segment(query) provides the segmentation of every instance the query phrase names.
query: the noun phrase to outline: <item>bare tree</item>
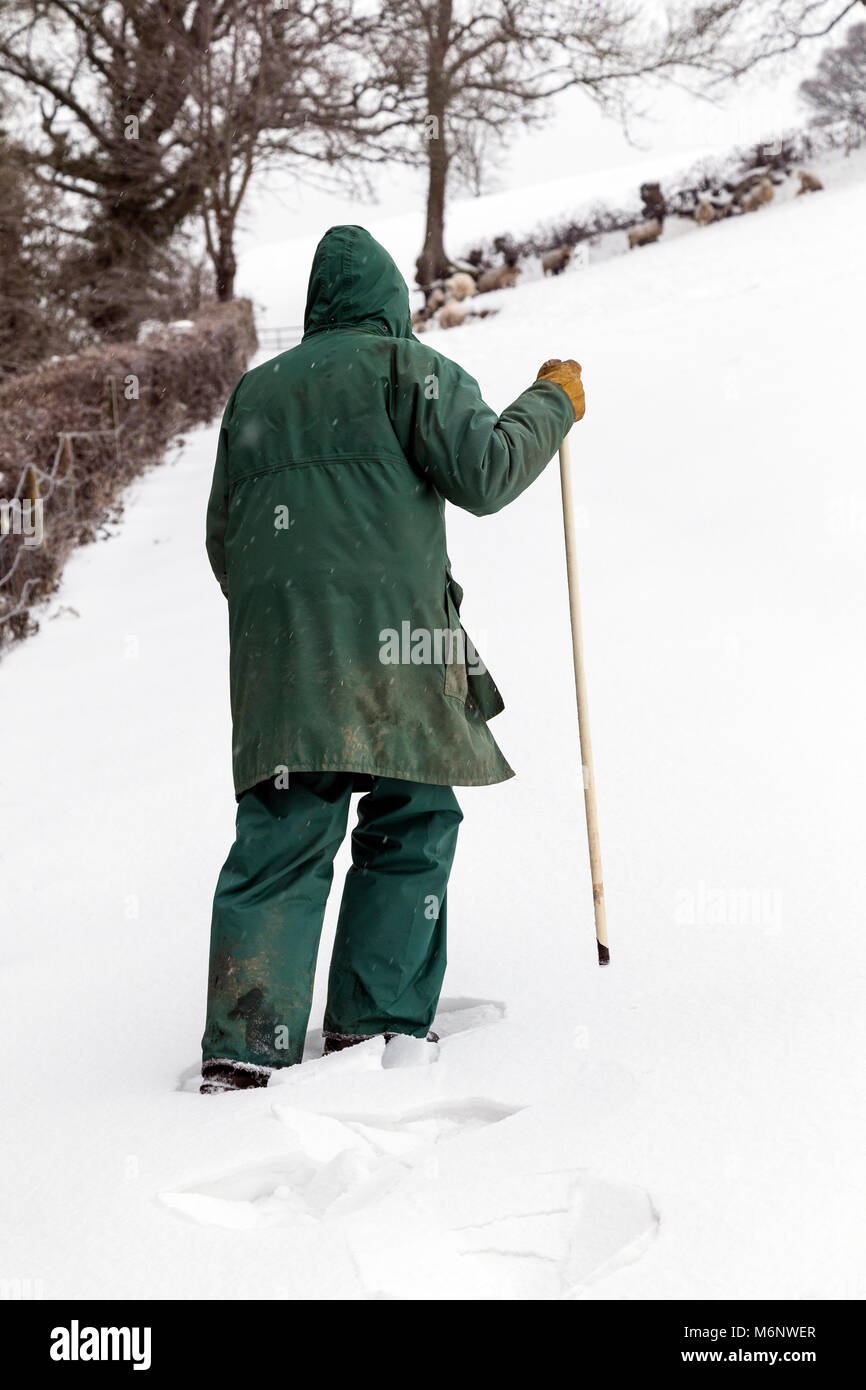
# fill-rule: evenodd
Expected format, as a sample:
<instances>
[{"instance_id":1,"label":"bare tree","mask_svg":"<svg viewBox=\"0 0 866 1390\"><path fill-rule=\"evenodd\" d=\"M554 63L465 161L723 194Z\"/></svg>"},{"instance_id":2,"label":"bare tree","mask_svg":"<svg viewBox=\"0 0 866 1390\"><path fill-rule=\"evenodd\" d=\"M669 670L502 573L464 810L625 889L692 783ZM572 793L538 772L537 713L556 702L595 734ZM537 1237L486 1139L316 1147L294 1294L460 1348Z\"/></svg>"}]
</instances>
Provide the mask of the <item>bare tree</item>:
<instances>
[{"instance_id":1,"label":"bare tree","mask_svg":"<svg viewBox=\"0 0 866 1390\"><path fill-rule=\"evenodd\" d=\"M364 157L396 159L427 167L426 225L423 248L415 269L419 285L428 285L450 266L444 243L444 221L449 179L456 175L478 188L488 151L502 145L515 125L536 126L549 114L551 99L568 88L578 87L599 105L624 119L629 109L629 95L638 79L671 76L685 65L713 69L713 47L724 6L703 6L653 26L641 7L626 0L386 0L366 16L355 37L355 48L365 72L355 89L355 106L366 123L371 142Z\"/></svg>"},{"instance_id":2,"label":"bare tree","mask_svg":"<svg viewBox=\"0 0 866 1390\"><path fill-rule=\"evenodd\" d=\"M192 101L184 138L197 157L202 191L202 214L207 250L215 271L218 299L232 298L237 265L235 239L238 219L253 176L271 166L291 169L298 177L315 179L317 169L328 168L337 182L351 179L351 167L345 163L357 143L347 73L339 55L340 44L355 24L350 0L332 0L328 3L293 0L275 6L272 0L227 0L221 31L208 36L202 60L190 78Z\"/></svg>"},{"instance_id":3,"label":"bare tree","mask_svg":"<svg viewBox=\"0 0 866 1390\"><path fill-rule=\"evenodd\" d=\"M87 211L78 215L78 248L71 251L67 263L69 295L79 298L100 333L123 336L146 310L141 297L154 293L161 269L167 283L173 270L161 251L201 201L201 182L197 158L179 140L178 125L188 98L190 78L202 56L205 33L212 30L223 0L52 0L31 0L0 7L0 71L18 82L25 97L38 106L39 163L44 179Z\"/></svg>"},{"instance_id":4,"label":"bare tree","mask_svg":"<svg viewBox=\"0 0 866 1390\"><path fill-rule=\"evenodd\" d=\"M759 64L784 58L810 43L828 37L847 17L853 17L866 6L866 0L714 0L704 10L711 15L716 35L715 51L710 66L715 72L717 80L738 79Z\"/></svg>"},{"instance_id":5,"label":"bare tree","mask_svg":"<svg viewBox=\"0 0 866 1390\"><path fill-rule=\"evenodd\" d=\"M866 23L850 26L843 45L826 49L820 58L815 76L801 83L800 91L820 122L844 120L866 129Z\"/></svg>"},{"instance_id":6,"label":"bare tree","mask_svg":"<svg viewBox=\"0 0 866 1390\"><path fill-rule=\"evenodd\" d=\"M300 176L321 165L346 179L356 113L348 65L337 56L337 45L355 23L353 0L0 0L0 72L15 80L38 113L36 155L44 180L71 200L77 219L65 266L67 293L103 336L128 336L143 317L158 316L173 300L180 266L177 234L200 212L220 299L232 297L236 267L234 240L237 220L255 171L277 160Z\"/></svg>"}]
</instances>

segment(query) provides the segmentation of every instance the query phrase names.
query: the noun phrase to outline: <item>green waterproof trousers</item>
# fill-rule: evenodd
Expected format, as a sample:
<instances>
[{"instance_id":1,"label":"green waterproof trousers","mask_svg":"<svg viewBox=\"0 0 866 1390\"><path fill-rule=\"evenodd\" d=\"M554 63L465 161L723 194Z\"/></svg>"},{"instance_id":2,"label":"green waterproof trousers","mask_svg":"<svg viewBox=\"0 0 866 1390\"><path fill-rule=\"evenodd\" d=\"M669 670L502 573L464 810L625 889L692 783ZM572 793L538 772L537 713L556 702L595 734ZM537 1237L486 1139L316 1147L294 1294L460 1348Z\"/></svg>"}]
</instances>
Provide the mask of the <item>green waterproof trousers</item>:
<instances>
[{"instance_id":1,"label":"green waterproof trousers","mask_svg":"<svg viewBox=\"0 0 866 1390\"><path fill-rule=\"evenodd\" d=\"M355 776L348 772L291 773L289 788L279 789L270 781L258 783L241 796L237 810L236 839L218 879L213 908L206 1026L202 1042L204 1060L224 1058L272 1068L301 1062L311 1004L317 953L336 852L345 836ZM425 1037L434 1017L446 966L446 890L462 815L452 788L373 776L358 806L358 820L351 837L353 865L346 876L329 975L325 1030L349 1035L376 1035L386 1031Z\"/></svg>"}]
</instances>

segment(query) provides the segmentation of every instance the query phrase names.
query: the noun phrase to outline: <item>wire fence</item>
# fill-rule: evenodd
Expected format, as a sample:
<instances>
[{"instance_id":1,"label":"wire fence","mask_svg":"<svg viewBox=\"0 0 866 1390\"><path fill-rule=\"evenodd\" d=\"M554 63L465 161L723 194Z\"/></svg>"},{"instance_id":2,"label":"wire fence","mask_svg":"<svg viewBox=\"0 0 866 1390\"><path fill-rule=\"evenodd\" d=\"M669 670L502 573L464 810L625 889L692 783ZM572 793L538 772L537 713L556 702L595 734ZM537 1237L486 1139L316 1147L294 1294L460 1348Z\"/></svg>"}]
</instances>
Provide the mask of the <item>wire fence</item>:
<instances>
[{"instance_id":1,"label":"wire fence","mask_svg":"<svg viewBox=\"0 0 866 1390\"><path fill-rule=\"evenodd\" d=\"M183 431L216 418L256 348L254 316L248 299L204 305L195 317L194 331L170 325L142 342L103 343L67 357L41 364L0 383L0 653L38 627L37 607L55 590L68 557L78 547L105 535L103 527L121 515L125 490L132 481L165 457L166 449Z\"/></svg>"},{"instance_id":2,"label":"wire fence","mask_svg":"<svg viewBox=\"0 0 866 1390\"><path fill-rule=\"evenodd\" d=\"M2 499L0 517L0 627L27 614L30 606L30 594L44 583L42 574L25 580L12 606L4 603L4 591L12 582L20 566L31 549L22 539L21 528L25 502L32 519L32 506L62 499L64 488L74 488L76 482L75 441L90 439L109 439L113 441L115 459L120 462L123 425L119 418L117 379L112 376L105 378L112 424L108 428L92 430L65 430L57 433L57 443L51 464L44 468L32 461L22 468L15 488L10 497ZM61 502L61 512L68 510Z\"/></svg>"},{"instance_id":3,"label":"wire fence","mask_svg":"<svg viewBox=\"0 0 866 1390\"><path fill-rule=\"evenodd\" d=\"M303 325L284 325L284 326L257 327L257 336L261 348L275 348L279 351L296 346L301 340L304 330Z\"/></svg>"}]
</instances>

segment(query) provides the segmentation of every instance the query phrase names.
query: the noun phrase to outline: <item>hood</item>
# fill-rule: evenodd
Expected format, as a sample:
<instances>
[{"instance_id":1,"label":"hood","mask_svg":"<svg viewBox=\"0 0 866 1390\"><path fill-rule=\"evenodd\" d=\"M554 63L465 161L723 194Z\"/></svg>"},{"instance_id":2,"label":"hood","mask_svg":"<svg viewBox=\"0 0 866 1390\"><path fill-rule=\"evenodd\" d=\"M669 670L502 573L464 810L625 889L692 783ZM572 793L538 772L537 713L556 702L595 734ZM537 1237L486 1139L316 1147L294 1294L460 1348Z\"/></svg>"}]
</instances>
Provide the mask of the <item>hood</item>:
<instances>
[{"instance_id":1,"label":"hood","mask_svg":"<svg viewBox=\"0 0 866 1390\"><path fill-rule=\"evenodd\" d=\"M304 324L305 336L335 327L360 326L395 337L412 337L408 288L392 257L363 227L344 225L330 228L318 244L313 261L309 282Z\"/></svg>"}]
</instances>

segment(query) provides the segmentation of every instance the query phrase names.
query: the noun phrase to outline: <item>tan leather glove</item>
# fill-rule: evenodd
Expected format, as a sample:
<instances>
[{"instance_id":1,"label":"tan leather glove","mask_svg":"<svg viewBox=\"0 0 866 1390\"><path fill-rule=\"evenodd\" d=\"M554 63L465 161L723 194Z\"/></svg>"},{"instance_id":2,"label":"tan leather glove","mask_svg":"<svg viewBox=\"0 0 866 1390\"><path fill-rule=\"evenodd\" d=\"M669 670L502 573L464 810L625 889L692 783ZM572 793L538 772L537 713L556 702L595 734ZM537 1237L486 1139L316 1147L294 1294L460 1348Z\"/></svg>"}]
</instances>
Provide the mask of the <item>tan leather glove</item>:
<instances>
[{"instance_id":1,"label":"tan leather glove","mask_svg":"<svg viewBox=\"0 0 866 1390\"><path fill-rule=\"evenodd\" d=\"M565 390L571 401L574 411L576 421L582 420L586 408L585 395L581 377L581 365L573 359L563 361L556 359L550 359L543 364L537 375L537 380L543 379L553 381Z\"/></svg>"}]
</instances>

